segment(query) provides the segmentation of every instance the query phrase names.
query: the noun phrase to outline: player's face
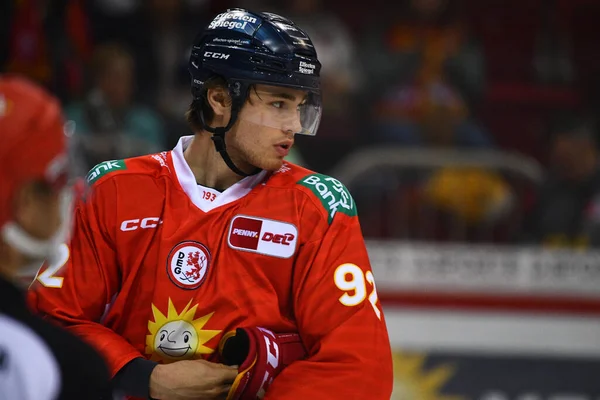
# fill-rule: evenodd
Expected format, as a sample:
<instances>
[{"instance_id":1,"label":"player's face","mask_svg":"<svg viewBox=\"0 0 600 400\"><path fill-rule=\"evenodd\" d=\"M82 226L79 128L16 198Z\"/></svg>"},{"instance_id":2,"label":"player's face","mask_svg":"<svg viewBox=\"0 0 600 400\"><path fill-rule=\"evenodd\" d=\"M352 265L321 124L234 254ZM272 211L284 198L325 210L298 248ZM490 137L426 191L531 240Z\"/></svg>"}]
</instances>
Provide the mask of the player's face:
<instances>
[{"instance_id":1,"label":"player's face","mask_svg":"<svg viewBox=\"0 0 600 400\"><path fill-rule=\"evenodd\" d=\"M252 166L271 171L279 169L282 165L284 157L288 154L294 142L295 133L302 130L298 108L306 99L307 92L289 88L264 85L256 85L256 88L250 88L249 98L238 116L238 120L234 127L226 136L228 140L228 151L235 163L249 171Z\"/></svg>"},{"instance_id":2,"label":"player's face","mask_svg":"<svg viewBox=\"0 0 600 400\"><path fill-rule=\"evenodd\" d=\"M44 182L32 181L23 186L17 197L16 212L16 222L28 233L34 238L41 240L48 240L56 233L61 225L62 217L60 204L61 192L52 188Z\"/></svg>"}]
</instances>

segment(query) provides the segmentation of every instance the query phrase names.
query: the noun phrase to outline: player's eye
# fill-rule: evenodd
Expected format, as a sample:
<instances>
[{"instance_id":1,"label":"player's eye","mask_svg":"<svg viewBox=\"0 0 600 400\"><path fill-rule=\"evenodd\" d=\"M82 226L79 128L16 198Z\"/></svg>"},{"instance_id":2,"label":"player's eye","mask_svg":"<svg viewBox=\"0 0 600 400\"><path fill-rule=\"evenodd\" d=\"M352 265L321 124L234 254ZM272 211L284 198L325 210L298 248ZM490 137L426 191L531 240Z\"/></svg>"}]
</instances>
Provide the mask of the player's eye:
<instances>
[{"instance_id":1,"label":"player's eye","mask_svg":"<svg viewBox=\"0 0 600 400\"><path fill-rule=\"evenodd\" d=\"M272 102L271 105L276 108L280 109L283 108L283 102L281 101L275 101L277 102Z\"/></svg>"}]
</instances>

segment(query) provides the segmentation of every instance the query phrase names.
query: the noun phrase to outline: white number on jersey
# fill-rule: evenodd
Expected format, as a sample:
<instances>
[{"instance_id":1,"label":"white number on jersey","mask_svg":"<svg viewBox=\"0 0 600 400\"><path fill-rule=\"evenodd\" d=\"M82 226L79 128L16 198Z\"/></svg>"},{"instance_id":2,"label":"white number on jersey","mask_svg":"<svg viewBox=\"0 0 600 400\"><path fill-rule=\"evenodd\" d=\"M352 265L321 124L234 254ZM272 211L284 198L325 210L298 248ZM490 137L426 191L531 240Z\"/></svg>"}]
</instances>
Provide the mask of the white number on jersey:
<instances>
[{"instance_id":1,"label":"white number on jersey","mask_svg":"<svg viewBox=\"0 0 600 400\"><path fill-rule=\"evenodd\" d=\"M378 298L373 274L370 270L364 273L361 268L354 264L348 263L338 266L334 273L334 282L339 289L345 293L339 299L340 303L345 306L352 307L361 304L365 299L367 295L367 283L371 285L372 289L368 299L378 319L381 319L381 312L377 306Z\"/></svg>"},{"instance_id":2,"label":"white number on jersey","mask_svg":"<svg viewBox=\"0 0 600 400\"><path fill-rule=\"evenodd\" d=\"M56 275L59 271L67 262L70 256L70 250L66 244L61 244L59 249L60 255L56 263L47 266L45 270L41 273L39 273L36 279L43 285L50 288L62 288L64 278Z\"/></svg>"}]
</instances>

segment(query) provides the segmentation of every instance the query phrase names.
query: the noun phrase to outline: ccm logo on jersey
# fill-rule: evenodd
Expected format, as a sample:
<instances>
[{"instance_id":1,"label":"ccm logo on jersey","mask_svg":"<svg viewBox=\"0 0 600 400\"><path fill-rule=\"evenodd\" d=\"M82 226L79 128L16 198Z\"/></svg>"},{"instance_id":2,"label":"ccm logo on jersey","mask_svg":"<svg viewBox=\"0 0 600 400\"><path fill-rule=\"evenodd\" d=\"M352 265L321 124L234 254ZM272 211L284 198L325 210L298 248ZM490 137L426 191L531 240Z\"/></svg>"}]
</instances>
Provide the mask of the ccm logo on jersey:
<instances>
[{"instance_id":1,"label":"ccm logo on jersey","mask_svg":"<svg viewBox=\"0 0 600 400\"><path fill-rule=\"evenodd\" d=\"M134 231L138 229L148 229L157 228L159 224L161 224L164 222L157 217L146 217L148 218L138 219L126 220L122 222L120 226L120 230L124 232L130 231Z\"/></svg>"},{"instance_id":2,"label":"ccm logo on jersey","mask_svg":"<svg viewBox=\"0 0 600 400\"><path fill-rule=\"evenodd\" d=\"M233 218L231 222L228 239L228 243L231 248L283 258L289 258L295 253L298 234L298 230L293 224L269 219L238 215Z\"/></svg>"}]
</instances>

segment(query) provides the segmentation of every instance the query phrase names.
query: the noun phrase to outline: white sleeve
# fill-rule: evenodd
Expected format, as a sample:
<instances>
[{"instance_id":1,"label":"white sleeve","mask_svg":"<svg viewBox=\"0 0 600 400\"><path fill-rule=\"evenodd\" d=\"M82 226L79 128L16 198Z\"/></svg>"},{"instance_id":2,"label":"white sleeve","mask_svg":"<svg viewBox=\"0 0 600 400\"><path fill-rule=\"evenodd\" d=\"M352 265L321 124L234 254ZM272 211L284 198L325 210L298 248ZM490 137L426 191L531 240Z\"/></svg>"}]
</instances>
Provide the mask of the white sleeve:
<instances>
[{"instance_id":1,"label":"white sleeve","mask_svg":"<svg viewBox=\"0 0 600 400\"><path fill-rule=\"evenodd\" d=\"M16 399L29 400L53 400L58 397L61 379L59 367L50 349L30 328L18 321L0 314L0 400L12 400Z\"/></svg>"}]
</instances>

